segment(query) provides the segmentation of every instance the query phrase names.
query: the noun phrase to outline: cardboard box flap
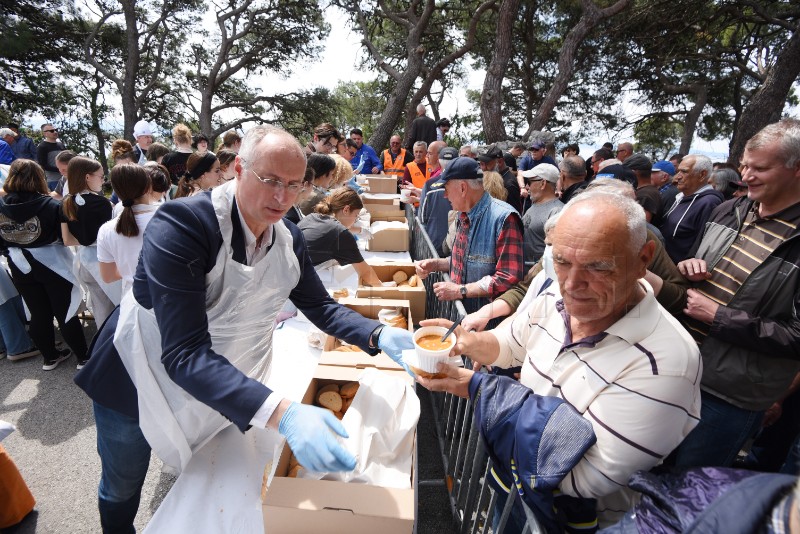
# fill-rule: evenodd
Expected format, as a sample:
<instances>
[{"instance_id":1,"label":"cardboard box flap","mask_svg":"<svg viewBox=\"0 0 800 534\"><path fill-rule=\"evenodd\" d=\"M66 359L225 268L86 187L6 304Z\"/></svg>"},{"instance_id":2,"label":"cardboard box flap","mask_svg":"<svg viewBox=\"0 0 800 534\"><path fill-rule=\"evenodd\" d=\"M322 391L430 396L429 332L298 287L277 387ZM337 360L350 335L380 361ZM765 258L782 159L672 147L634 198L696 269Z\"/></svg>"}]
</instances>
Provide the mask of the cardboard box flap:
<instances>
[{"instance_id":1,"label":"cardboard box flap","mask_svg":"<svg viewBox=\"0 0 800 534\"><path fill-rule=\"evenodd\" d=\"M347 492L339 491L343 483L332 481L312 481L315 486L313 492L309 490L309 480L285 477L276 477L268 488L265 503L269 506L318 511L327 510L353 515L400 518L413 521L414 517L413 494L408 490L404 490L361 484L347 484Z\"/></svg>"},{"instance_id":2,"label":"cardboard box flap","mask_svg":"<svg viewBox=\"0 0 800 534\"><path fill-rule=\"evenodd\" d=\"M332 366L339 366L359 369L374 368L382 370L402 370L402 367L392 360L389 356L382 352L374 356L368 354L363 352L338 352L334 351L328 352L323 351L319 360L319 365Z\"/></svg>"}]
</instances>

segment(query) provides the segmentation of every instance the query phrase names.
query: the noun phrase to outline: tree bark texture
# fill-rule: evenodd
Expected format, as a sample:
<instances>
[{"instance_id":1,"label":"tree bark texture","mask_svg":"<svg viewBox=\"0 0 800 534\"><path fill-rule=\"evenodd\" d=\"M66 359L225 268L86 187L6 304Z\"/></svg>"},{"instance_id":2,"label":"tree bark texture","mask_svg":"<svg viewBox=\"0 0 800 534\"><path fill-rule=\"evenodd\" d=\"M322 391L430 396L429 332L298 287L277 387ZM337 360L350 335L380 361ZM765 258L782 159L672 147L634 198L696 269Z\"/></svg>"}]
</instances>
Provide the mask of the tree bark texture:
<instances>
[{"instance_id":1,"label":"tree bark texture","mask_svg":"<svg viewBox=\"0 0 800 534\"><path fill-rule=\"evenodd\" d=\"M498 12L498 22L496 30L496 42L491 61L488 66L481 97L481 117L485 136L488 144L507 139L507 135L502 117L502 86L507 66L512 54L512 46L513 26L519 7L519 0L503 0Z\"/></svg>"},{"instance_id":2,"label":"tree bark texture","mask_svg":"<svg viewBox=\"0 0 800 534\"><path fill-rule=\"evenodd\" d=\"M533 131L539 131L544 130L552 115L554 109L559 99L565 92L574 71L574 62L576 53L585 38L601 20L612 17L628 7L630 0L620 0L608 7L600 10L592 0L582 0L583 12L580 20L570 31L567 35L562 46L558 62L558 71L553 84L536 113L524 137L527 139Z\"/></svg>"},{"instance_id":3,"label":"tree bark texture","mask_svg":"<svg viewBox=\"0 0 800 534\"><path fill-rule=\"evenodd\" d=\"M687 112L684 122L684 131L682 137L679 152L685 154L689 153L694 135L697 128L697 124L704 108L707 102L707 87L703 84L699 84L694 91L694 106Z\"/></svg>"},{"instance_id":4,"label":"tree bark texture","mask_svg":"<svg viewBox=\"0 0 800 534\"><path fill-rule=\"evenodd\" d=\"M800 25L794 31L791 38L781 50L774 65L768 73L763 83L744 108L737 127L731 141L728 162L738 165L743 154L746 143L750 138L765 126L780 120L785 101L793 83L797 80L800 73Z\"/></svg>"}]
</instances>

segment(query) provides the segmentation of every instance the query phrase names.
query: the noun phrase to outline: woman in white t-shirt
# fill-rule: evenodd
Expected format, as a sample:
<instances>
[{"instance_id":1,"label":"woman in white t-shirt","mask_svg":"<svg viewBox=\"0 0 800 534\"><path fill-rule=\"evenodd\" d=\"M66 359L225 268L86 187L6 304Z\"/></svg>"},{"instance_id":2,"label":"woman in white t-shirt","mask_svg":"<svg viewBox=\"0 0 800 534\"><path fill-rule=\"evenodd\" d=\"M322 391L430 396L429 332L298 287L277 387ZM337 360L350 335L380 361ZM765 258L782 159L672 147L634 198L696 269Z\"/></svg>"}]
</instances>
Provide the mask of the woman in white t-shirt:
<instances>
[{"instance_id":1,"label":"woman in white t-shirt","mask_svg":"<svg viewBox=\"0 0 800 534\"><path fill-rule=\"evenodd\" d=\"M123 295L131 288L142 244L143 233L159 204L151 204L151 181L145 168L137 165L125 165L113 168L110 174L110 181L123 207L122 213L104 224L99 230L97 240L97 253L101 276L106 283L122 279L122 291Z\"/></svg>"}]
</instances>

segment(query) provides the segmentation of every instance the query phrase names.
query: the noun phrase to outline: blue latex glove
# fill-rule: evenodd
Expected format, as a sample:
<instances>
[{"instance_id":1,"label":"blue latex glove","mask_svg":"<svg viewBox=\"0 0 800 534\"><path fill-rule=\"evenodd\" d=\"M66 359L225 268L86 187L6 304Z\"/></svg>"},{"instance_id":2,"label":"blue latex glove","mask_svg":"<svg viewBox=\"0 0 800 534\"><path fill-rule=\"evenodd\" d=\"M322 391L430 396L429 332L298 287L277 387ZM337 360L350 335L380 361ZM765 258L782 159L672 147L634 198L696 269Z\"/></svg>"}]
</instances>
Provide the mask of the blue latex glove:
<instances>
[{"instance_id":1,"label":"blue latex glove","mask_svg":"<svg viewBox=\"0 0 800 534\"><path fill-rule=\"evenodd\" d=\"M389 356L393 360L400 365L410 374L414 376L402 358L402 350L414 349L414 344L412 334L407 330L395 327L385 326L380 333L378 340L378 347Z\"/></svg>"},{"instance_id":2,"label":"blue latex glove","mask_svg":"<svg viewBox=\"0 0 800 534\"><path fill-rule=\"evenodd\" d=\"M364 193L364 188L357 184L356 176L355 175L351 177L351 178L346 184L347 186L359 194L359 195Z\"/></svg>"},{"instance_id":3,"label":"blue latex glove","mask_svg":"<svg viewBox=\"0 0 800 534\"><path fill-rule=\"evenodd\" d=\"M308 470L321 472L350 471L356 467L356 460L335 438L333 432L345 438L349 437L342 424L330 410L292 402L283 415L279 423L279 432L286 437L288 443L301 465Z\"/></svg>"},{"instance_id":4,"label":"blue latex glove","mask_svg":"<svg viewBox=\"0 0 800 534\"><path fill-rule=\"evenodd\" d=\"M365 154L362 154L361 157L360 162L356 169L354 169L354 174L357 174L361 172L364 166L366 161Z\"/></svg>"}]
</instances>

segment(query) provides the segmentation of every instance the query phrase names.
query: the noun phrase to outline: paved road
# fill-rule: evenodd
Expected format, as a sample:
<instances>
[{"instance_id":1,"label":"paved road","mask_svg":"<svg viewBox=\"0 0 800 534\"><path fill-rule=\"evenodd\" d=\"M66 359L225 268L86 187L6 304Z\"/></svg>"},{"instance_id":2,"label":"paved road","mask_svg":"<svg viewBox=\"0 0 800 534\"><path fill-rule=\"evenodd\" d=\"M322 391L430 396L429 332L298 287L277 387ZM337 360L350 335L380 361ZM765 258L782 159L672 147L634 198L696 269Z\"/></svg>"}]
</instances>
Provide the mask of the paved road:
<instances>
[{"instance_id":1,"label":"paved road","mask_svg":"<svg viewBox=\"0 0 800 534\"><path fill-rule=\"evenodd\" d=\"M41 369L42 357L38 357L16 362L0 359L0 419L16 424L17 430L2 442L14 460L37 501L35 510L13 531L20 534L37 533L100 533L99 516L97 510L97 485L100 474L100 464L96 449L96 437L91 402L72 380L76 370L74 357L52 371L46 372ZM174 482L174 477L160 473L160 461L152 459L136 523L137 531L143 529ZM93 322L86 327L87 340L94 332Z\"/></svg>"}]
</instances>

